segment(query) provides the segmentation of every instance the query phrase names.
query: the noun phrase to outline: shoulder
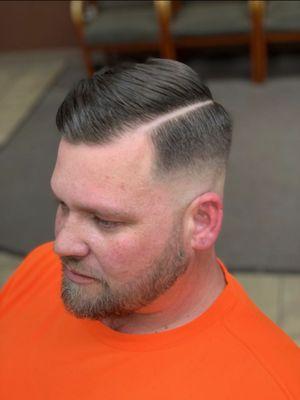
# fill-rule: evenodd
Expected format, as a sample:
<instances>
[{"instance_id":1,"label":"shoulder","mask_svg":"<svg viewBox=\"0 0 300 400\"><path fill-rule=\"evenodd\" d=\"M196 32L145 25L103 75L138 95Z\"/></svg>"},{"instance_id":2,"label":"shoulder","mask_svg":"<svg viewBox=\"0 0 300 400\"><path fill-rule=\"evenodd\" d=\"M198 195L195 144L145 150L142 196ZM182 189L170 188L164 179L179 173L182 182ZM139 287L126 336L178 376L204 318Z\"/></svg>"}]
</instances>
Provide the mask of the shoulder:
<instances>
[{"instance_id":1,"label":"shoulder","mask_svg":"<svg viewBox=\"0 0 300 400\"><path fill-rule=\"evenodd\" d=\"M22 286L27 282L35 281L37 284L38 278L46 274L52 273L59 270L60 260L58 256L54 253L53 246L53 242L48 242L39 246L34 249L27 255L8 280L4 286L2 292L3 294L11 290L20 285L20 282L22 282Z\"/></svg>"},{"instance_id":2,"label":"shoulder","mask_svg":"<svg viewBox=\"0 0 300 400\"><path fill-rule=\"evenodd\" d=\"M293 399L300 398L300 354L298 346L274 323L253 303L244 290L234 278L232 278L238 300L233 310L224 320L224 327L231 338L235 348L238 349L244 355L245 359L251 360L251 364L255 366L257 370L264 374L268 381L273 382L284 395L288 399Z\"/></svg>"}]
</instances>

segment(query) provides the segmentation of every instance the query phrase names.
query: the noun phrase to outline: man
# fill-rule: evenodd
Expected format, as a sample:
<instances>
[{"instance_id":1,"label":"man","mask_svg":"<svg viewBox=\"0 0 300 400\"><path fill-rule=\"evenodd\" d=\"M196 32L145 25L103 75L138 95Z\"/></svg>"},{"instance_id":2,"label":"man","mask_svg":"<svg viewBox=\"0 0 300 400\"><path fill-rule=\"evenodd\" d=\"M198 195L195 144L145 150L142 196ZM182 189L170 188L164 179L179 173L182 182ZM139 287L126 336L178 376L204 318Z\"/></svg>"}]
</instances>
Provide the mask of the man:
<instances>
[{"instance_id":1,"label":"man","mask_svg":"<svg viewBox=\"0 0 300 400\"><path fill-rule=\"evenodd\" d=\"M56 124L62 135L51 183L52 189L59 202L55 230L56 242L42 245L30 254L4 288L2 306L2 399L181 399L300 399L299 353L296 345L257 308L215 254L214 245L220 231L223 212L223 191L225 172L231 141L231 121L223 107L214 101L210 92L189 67L176 61L152 59L143 64L124 65L100 71L90 79L82 80L67 96L58 111Z\"/></svg>"}]
</instances>

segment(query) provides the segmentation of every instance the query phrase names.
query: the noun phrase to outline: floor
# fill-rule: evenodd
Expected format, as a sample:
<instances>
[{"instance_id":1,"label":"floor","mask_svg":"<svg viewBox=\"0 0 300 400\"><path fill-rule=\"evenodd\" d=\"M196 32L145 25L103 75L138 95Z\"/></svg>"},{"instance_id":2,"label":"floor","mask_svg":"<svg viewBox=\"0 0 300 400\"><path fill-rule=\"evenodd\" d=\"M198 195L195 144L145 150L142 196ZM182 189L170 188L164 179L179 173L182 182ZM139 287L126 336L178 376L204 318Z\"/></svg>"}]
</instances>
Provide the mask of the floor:
<instances>
[{"instance_id":1,"label":"floor","mask_svg":"<svg viewBox=\"0 0 300 400\"><path fill-rule=\"evenodd\" d=\"M284 273L280 273L244 272L237 272L236 276L256 304L279 326L300 345L300 315L299 311L300 299L300 274ZM13 272L22 259L21 257L2 251L0 254L0 285L2 286Z\"/></svg>"},{"instance_id":2,"label":"floor","mask_svg":"<svg viewBox=\"0 0 300 400\"><path fill-rule=\"evenodd\" d=\"M49 87L62 70L64 66L64 60L58 57L38 58L31 57L30 62L26 62L22 53L22 57L16 53L10 54L2 53L0 56L0 85L1 89L0 102L0 107L2 111L1 119L0 140L0 146L4 145L17 128L20 123L25 118L44 91ZM20 73L20 63L22 66L22 73Z\"/></svg>"}]
</instances>

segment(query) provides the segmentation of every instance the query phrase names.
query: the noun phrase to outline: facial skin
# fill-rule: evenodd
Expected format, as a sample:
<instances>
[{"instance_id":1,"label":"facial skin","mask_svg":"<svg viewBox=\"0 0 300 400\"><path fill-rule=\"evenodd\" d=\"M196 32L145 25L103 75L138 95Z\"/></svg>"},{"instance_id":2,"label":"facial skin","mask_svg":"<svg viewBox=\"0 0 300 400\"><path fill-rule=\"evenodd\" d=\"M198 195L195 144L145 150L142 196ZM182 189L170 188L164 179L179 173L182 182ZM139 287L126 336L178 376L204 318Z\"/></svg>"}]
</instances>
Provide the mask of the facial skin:
<instances>
[{"instance_id":1,"label":"facial skin","mask_svg":"<svg viewBox=\"0 0 300 400\"><path fill-rule=\"evenodd\" d=\"M129 281L116 284L108 279L103 278L101 275L94 272L93 275L98 277L95 281L87 285L78 285L67 278L65 273L68 266L80 273L84 270L81 266L80 262L68 258L62 258L64 275L62 286L62 297L64 302L68 309L78 317L85 317L97 320L113 316L125 316L147 305L161 295L174 284L178 276L185 272L188 262L182 247L180 232L177 227L174 227L174 236L168 240L160 255L148 265L143 265L144 267L138 275Z\"/></svg>"},{"instance_id":2,"label":"facial skin","mask_svg":"<svg viewBox=\"0 0 300 400\"><path fill-rule=\"evenodd\" d=\"M66 308L78 317L102 320L115 329L126 332L149 332L158 331L166 327L178 326L212 302L224 287L224 278L216 264L212 247L220 228L221 218L221 201L215 193L205 193L203 203L196 198L187 209L178 204L178 193L152 176L153 152L144 134L134 138L126 136L114 142L103 145L70 144L63 139L60 144L57 161L51 182L52 189L59 201L55 227L55 251L61 257L63 265L62 296ZM93 278L87 280L71 272ZM199 262L204 266L199 269Z\"/></svg>"}]
</instances>

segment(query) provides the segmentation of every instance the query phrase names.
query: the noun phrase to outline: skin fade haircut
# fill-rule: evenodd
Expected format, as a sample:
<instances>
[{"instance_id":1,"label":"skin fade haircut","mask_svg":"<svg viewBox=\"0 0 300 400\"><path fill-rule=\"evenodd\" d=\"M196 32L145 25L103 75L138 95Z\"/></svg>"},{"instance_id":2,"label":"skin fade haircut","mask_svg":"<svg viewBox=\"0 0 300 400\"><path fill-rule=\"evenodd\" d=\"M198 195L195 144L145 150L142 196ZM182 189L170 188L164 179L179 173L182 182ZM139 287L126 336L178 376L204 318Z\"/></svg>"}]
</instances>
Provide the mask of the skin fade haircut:
<instances>
[{"instance_id":1,"label":"skin fade haircut","mask_svg":"<svg viewBox=\"0 0 300 400\"><path fill-rule=\"evenodd\" d=\"M67 95L57 113L57 126L63 137L55 183L60 174L66 178L68 162L77 150L83 157L83 166L92 168L92 156L95 150L102 152L97 146L109 147L122 139L129 139L126 161L131 158L130 149L132 137L132 157L136 157L134 144L140 139L145 145L145 158L151 160L148 173L147 189L172 193L174 203L170 204L166 199L167 213L164 219L159 205L152 209L157 213L152 224L143 211L129 230L126 224L121 224L121 232L97 230L95 236L100 240L95 245L95 238L91 239L94 228L90 218L82 218L79 238L73 246L84 237L83 249L88 248L92 256L89 260L89 253L75 252L70 243L72 235L64 242L72 227L68 229L57 230L56 244L63 266L62 299L67 309L79 318L99 319L108 318L110 325L119 328L119 322L113 318L133 315L131 319L133 324L136 311L150 304L168 291L191 265L191 255L185 248L184 216L188 205L199 191L199 182L202 190L222 194L226 167L231 141L231 120L224 108L214 101L208 88L202 84L197 74L186 65L176 61L164 59L150 59L144 63L122 64L109 68L104 68L90 78L81 80ZM67 276L70 270L89 275L95 280L91 286L79 285ZM161 239L156 241L154 234L162 221L166 222ZM63 203L59 209L58 227L64 217L64 208L68 213L68 205ZM108 252L117 249L116 263L107 260ZM117 185L112 183L105 195L112 199ZM126 167L122 166L120 180L126 179ZM144 246L153 241L153 248L143 253ZM148 197L145 193L141 199L146 202ZM86 177L87 182L94 182L92 178ZM182 186L179 197L176 189ZM141 247L134 244L134 236ZM85 151L91 156L84 159ZM117 240L122 235L123 244ZM118 269L120 281L115 276ZM128 179L135 179L131 172ZM195 220L201 219L201 212ZM98 262L92 262L94 256Z\"/></svg>"},{"instance_id":2,"label":"skin fade haircut","mask_svg":"<svg viewBox=\"0 0 300 400\"><path fill-rule=\"evenodd\" d=\"M231 118L222 106L214 101L209 89L202 83L197 73L185 64L172 60L151 58L144 63L128 63L120 64L114 67L106 67L94 74L92 78L81 80L69 93L58 110L56 120L57 126L63 137L71 143L92 143L103 144L111 142L124 135L130 134L143 125L147 127L155 150L155 171L162 175L179 169L197 171L205 166L213 166L219 171L224 169L228 158L231 144L232 128Z\"/></svg>"}]
</instances>

